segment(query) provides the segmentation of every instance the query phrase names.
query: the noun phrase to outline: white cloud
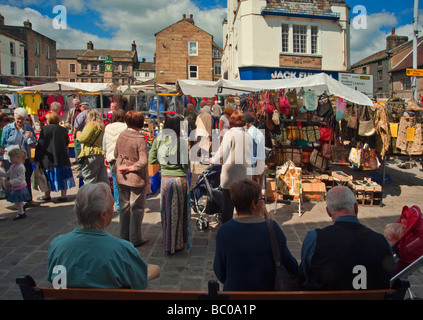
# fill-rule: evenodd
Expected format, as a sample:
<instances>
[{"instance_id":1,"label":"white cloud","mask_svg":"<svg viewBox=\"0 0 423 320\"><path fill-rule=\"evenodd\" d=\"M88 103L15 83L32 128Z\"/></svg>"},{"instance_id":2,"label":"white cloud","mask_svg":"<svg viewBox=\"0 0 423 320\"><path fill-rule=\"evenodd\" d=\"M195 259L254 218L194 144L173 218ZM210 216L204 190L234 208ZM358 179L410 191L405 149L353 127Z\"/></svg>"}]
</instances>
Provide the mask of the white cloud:
<instances>
[{"instance_id":1,"label":"white cloud","mask_svg":"<svg viewBox=\"0 0 423 320\"><path fill-rule=\"evenodd\" d=\"M194 16L195 25L214 36L214 40L218 45L222 45L222 21L226 13L226 9L215 9L207 11L202 11L189 0L170 1L166 0L145 1L133 0L95 0L91 1L77 0L65 0L61 3L66 7L68 14L81 13L82 18L84 11L89 10L95 11L101 19L87 19L87 24L93 25L110 32L110 36L100 37L88 31L73 29L68 24L68 28L56 30L52 25L52 18L44 15L33 9L26 8L22 9L14 6L0 5L0 11L5 18L7 25L13 25L22 26L24 20L30 19L34 30L56 41L56 49L84 49L88 41L92 41L95 48L105 48L125 50L130 50L132 41L136 42L139 57L146 57L148 62L153 60L155 51L155 38L154 34L182 19L183 14ZM30 6L36 0L26 0Z\"/></svg>"}]
</instances>

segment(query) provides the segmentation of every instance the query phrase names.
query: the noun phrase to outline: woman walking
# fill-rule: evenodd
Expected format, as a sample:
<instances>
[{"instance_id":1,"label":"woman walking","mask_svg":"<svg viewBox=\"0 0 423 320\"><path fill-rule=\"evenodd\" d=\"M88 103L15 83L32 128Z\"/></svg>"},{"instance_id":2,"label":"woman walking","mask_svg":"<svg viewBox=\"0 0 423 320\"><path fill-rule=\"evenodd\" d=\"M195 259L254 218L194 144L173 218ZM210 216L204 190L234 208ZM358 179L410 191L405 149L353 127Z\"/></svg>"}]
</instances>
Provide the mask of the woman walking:
<instances>
[{"instance_id":1,"label":"woman walking","mask_svg":"<svg viewBox=\"0 0 423 320\"><path fill-rule=\"evenodd\" d=\"M190 233L189 227L190 213L188 186L188 175L190 166L188 152L188 145L186 141L180 137L180 127L183 117L178 114L168 114L165 118L163 129L154 141L149 154L149 162L152 164L160 163L161 171L161 209L163 249L164 252L170 254L183 250L186 245L189 249L190 241L189 237Z\"/></svg>"},{"instance_id":2,"label":"woman walking","mask_svg":"<svg viewBox=\"0 0 423 320\"><path fill-rule=\"evenodd\" d=\"M105 127L100 114L95 109L91 109L87 112L86 123L82 131L78 131L76 135L77 140L84 144L78 157L78 162L81 163L81 173L85 184L86 183L94 183L101 182L110 183L107 173L107 169L104 163L104 158L102 144Z\"/></svg>"},{"instance_id":3,"label":"woman walking","mask_svg":"<svg viewBox=\"0 0 423 320\"><path fill-rule=\"evenodd\" d=\"M59 115L56 112L52 111L46 115L46 125L42 127L38 143L36 147L34 161L38 162L43 171L46 176L48 185L50 190L45 192L44 196L37 200L51 201L51 191L56 192L61 191L61 196L56 200L60 202L67 202L67 190L76 186L71 168L68 149L69 139L67 129L59 125L60 119Z\"/></svg>"}]
</instances>

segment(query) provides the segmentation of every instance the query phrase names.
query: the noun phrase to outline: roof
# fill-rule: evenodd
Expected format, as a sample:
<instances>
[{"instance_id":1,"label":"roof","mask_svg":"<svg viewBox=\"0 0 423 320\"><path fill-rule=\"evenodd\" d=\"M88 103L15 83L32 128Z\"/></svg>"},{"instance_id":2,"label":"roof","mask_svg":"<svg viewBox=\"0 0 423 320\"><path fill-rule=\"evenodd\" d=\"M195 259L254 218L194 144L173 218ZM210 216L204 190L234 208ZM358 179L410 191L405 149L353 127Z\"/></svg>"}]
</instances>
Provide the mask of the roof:
<instances>
[{"instance_id":1,"label":"roof","mask_svg":"<svg viewBox=\"0 0 423 320\"><path fill-rule=\"evenodd\" d=\"M387 49L380 51L373 54L357 62L349 67L352 69L375 62L382 60L383 60L389 57L389 50L385 50Z\"/></svg>"},{"instance_id":2,"label":"roof","mask_svg":"<svg viewBox=\"0 0 423 320\"><path fill-rule=\"evenodd\" d=\"M136 51L126 50L120 50L100 49L94 49L92 50L85 50L85 52L80 56L83 58L88 58L92 57L105 56L109 55L113 58L129 58L131 59L135 57Z\"/></svg>"},{"instance_id":3,"label":"roof","mask_svg":"<svg viewBox=\"0 0 423 320\"><path fill-rule=\"evenodd\" d=\"M56 52L56 59L77 59L77 57L83 54L86 50L87 49L57 49Z\"/></svg>"},{"instance_id":4,"label":"roof","mask_svg":"<svg viewBox=\"0 0 423 320\"><path fill-rule=\"evenodd\" d=\"M392 67L393 68L389 71L391 72L395 72L404 70L408 68L412 68L413 66L413 50L411 47L409 51L407 54L399 63ZM422 66L423 64L423 40L422 40L418 43L417 52L417 66Z\"/></svg>"},{"instance_id":5,"label":"roof","mask_svg":"<svg viewBox=\"0 0 423 320\"><path fill-rule=\"evenodd\" d=\"M185 23L194 27L198 29L211 36L213 40L213 35L212 35L209 33L200 28L195 25L193 20L188 18L185 19L182 19L171 25L165 28L154 34L156 36L160 33L180 23Z\"/></svg>"},{"instance_id":6,"label":"roof","mask_svg":"<svg viewBox=\"0 0 423 320\"><path fill-rule=\"evenodd\" d=\"M155 63L153 62L139 62L138 66L133 70L135 71L155 71Z\"/></svg>"}]
</instances>

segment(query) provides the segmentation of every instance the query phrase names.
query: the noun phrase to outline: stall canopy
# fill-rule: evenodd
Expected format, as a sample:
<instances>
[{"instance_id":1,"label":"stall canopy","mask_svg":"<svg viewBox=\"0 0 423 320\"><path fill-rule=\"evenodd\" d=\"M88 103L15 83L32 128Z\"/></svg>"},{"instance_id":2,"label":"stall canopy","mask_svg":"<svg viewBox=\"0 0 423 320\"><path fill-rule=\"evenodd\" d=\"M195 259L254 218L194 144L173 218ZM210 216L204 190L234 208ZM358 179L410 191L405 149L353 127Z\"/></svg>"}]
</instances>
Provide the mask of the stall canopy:
<instances>
[{"instance_id":1,"label":"stall canopy","mask_svg":"<svg viewBox=\"0 0 423 320\"><path fill-rule=\"evenodd\" d=\"M21 92L62 92L60 91L67 92L77 91L94 92L112 92L113 88L113 83L91 83L71 82L67 82L59 81L57 82L47 83L39 85L19 88L20 89L14 89L14 91Z\"/></svg>"},{"instance_id":2,"label":"stall canopy","mask_svg":"<svg viewBox=\"0 0 423 320\"><path fill-rule=\"evenodd\" d=\"M320 73L306 78L300 78L277 80L227 80L221 79L216 82L209 81L189 80L178 80L178 84L183 94L195 97L213 97L217 95L239 95L268 90L291 89L314 90L317 95L325 93L339 97L352 103L360 105L373 106L373 102L368 96L345 85L324 73Z\"/></svg>"}]
</instances>

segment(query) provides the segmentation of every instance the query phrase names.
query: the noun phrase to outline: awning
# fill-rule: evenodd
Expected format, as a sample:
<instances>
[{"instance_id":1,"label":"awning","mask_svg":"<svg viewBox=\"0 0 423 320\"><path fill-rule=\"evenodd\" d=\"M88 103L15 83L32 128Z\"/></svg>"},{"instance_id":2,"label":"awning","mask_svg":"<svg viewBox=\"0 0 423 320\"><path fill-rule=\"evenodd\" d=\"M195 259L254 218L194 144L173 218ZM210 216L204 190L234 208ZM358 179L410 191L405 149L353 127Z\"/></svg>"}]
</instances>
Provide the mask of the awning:
<instances>
[{"instance_id":1,"label":"awning","mask_svg":"<svg viewBox=\"0 0 423 320\"><path fill-rule=\"evenodd\" d=\"M268 90L288 89L307 90L311 89L315 91L318 96L326 92L329 95L340 97L352 103L360 105L373 106L373 102L368 96L345 85L324 73L320 73L309 77L303 78L275 80L227 80L221 79L216 82L209 81L189 80L178 80L178 84L183 94L195 97L213 97L217 95L227 96L228 95L239 95Z\"/></svg>"},{"instance_id":2,"label":"awning","mask_svg":"<svg viewBox=\"0 0 423 320\"><path fill-rule=\"evenodd\" d=\"M20 89L14 89L14 91L21 92L62 92L60 91L67 92L77 91L90 92L112 92L113 88L113 83L91 83L71 82L67 82L59 81L57 82L47 83L39 85L19 88Z\"/></svg>"}]
</instances>

